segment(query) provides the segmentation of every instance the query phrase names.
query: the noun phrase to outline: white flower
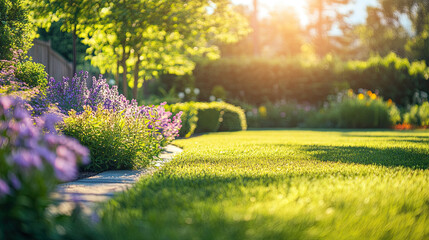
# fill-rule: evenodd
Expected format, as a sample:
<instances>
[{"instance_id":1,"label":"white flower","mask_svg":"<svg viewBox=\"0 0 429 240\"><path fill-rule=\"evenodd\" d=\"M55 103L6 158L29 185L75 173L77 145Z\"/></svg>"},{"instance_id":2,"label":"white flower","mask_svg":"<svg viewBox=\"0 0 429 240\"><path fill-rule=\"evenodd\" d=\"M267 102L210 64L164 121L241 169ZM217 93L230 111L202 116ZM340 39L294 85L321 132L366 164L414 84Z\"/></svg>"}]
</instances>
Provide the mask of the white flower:
<instances>
[{"instance_id":1,"label":"white flower","mask_svg":"<svg viewBox=\"0 0 429 240\"><path fill-rule=\"evenodd\" d=\"M185 96L186 95L182 92L179 92L178 95L179 98L183 99Z\"/></svg>"},{"instance_id":2,"label":"white flower","mask_svg":"<svg viewBox=\"0 0 429 240\"><path fill-rule=\"evenodd\" d=\"M197 95L200 93L200 90L197 88L194 89L194 94Z\"/></svg>"},{"instance_id":3,"label":"white flower","mask_svg":"<svg viewBox=\"0 0 429 240\"><path fill-rule=\"evenodd\" d=\"M191 89L190 88L186 88L185 91L186 94L190 94L191 93Z\"/></svg>"},{"instance_id":4,"label":"white flower","mask_svg":"<svg viewBox=\"0 0 429 240\"><path fill-rule=\"evenodd\" d=\"M212 95L209 97L210 102L211 101L212 102L216 100L216 97Z\"/></svg>"}]
</instances>

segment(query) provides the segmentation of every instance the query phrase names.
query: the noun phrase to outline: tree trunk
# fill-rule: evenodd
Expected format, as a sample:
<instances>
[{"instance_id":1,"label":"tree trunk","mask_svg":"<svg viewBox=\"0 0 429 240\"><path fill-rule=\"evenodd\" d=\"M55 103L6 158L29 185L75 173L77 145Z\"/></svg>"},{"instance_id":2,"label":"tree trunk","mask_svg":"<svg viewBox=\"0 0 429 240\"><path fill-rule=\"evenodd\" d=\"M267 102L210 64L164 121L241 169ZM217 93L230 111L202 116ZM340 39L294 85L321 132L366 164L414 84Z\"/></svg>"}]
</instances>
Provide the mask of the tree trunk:
<instances>
[{"instance_id":1,"label":"tree trunk","mask_svg":"<svg viewBox=\"0 0 429 240\"><path fill-rule=\"evenodd\" d=\"M126 47L126 41L123 41L122 44L123 49L122 58L121 62L123 70L122 80L123 88L123 94L126 98L127 96L128 83L127 80L127 69L126 62L127 58Z\"/></svg>"},{"instance_id":2,"label":"tree trunk","mask_svg":"<svg viewBox=\"0 0 429 240\"><path fill-rule=\"evenodd\" d=\"M138 94L138 86L139 74L139 70L140 64L141 62L139 54L137 57L137 61L135 65L134 72L134 80L133 93L133 97L136 101L137 100Z\"/></svg>"},{"instance_id":3,"label":"tree trunk","mask_svg":"<svg viewBox=\"0 0 429 240\"><path fill-rule=\"evenodd\" d=\"M148 99L150 94L149 89L149 83L154 80L150 79L144 79L143 86L143 95L144 99Z\"/></svg>"},{"instance_id":4,"label":"tree trunk","mask_svg":"<svg viewBox=\"0 0 429 240\"><path fill-rule=\"evenodd\" d=\"M260 55L259 42L259 32L258 13L258 0L253 0L253 6L254 10L253 15L253 40L254 56L258 56Z\"/></svg>"},{"instance_id":5,"label":"tree trunk","mask_svg":"<svg viewBox=\"0 0 429 240\"><path fill-rule=\"evenodd\" d=\"M77 24L74 24L73 29L73 67L72 65L73 70L73 74L77 73L76 72L76 46L77 36L76 32Z\"/></svg>"},{"instance_id":6,"label":"tree trunk","mask_svg":"<svg viewBox=\"0 0 429 240\"><path fill-rule=\"evenodd\" d=\"M120 60L118 60L116 66L115 82L118 87L120 83L119 75L120 65L121 64Z\"/></svg>"}]
</instances>

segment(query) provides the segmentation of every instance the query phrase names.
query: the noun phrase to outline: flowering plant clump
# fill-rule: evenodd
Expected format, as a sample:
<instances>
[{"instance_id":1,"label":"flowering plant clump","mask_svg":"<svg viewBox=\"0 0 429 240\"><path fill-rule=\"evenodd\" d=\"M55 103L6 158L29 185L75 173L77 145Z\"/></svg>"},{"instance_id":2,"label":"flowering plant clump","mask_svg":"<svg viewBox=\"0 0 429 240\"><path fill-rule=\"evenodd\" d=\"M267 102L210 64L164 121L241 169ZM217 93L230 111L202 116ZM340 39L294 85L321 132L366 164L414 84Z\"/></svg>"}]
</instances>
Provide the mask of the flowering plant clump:
<instances>
[{"instance_id":1,"label":"flowering plant clump","mask_svg":"<svg viewBox=\"0 0 429 240\"><path fill-rule=\"evenodd\" d=\"M39 125L35 125L29 114L25 109L22 100L6 97L0 97L0 209L0 239L14 235L17 239L40 235L47 235L49 231L48 219L46 209L50 203L49 195L58 182L73 180L77 175L77 164L82 163L88 163L88 150L73 139L57 135L53 126L57 120L53 114L39 120Z\"/></svg>"},{"instance_id":2,"label":"flowering plant clump","mask_svg":"<svg viewBox=\"0 0 429 240\"><path fill-rule=\"evenodd\" d=\"M124 95L118 93L117 85L110 88L105 78L104 80L101 75L97 78L93 77L90 82L88 72L81 72L75 75L72 79L66 78L59 80L50 77L48 84L47 99L51 102L57 104L62 113L67 114L70 110L74 110L78 114L84 111L84 106L89 106L95 111L100 104L106 109L112 109L120 111L137 105L135 101L129 102Z\"/></svg>"},{"instance_id":3,"label":"flowering plant clump","mask_svg":"<svg viewBox=\"0 0 429 240\"><path fill-rule=\"evenodd\" d=\"M0 93L5 94L7 94L16 91L21 91L28 90L29 88L25 82L21 81L18 80L15 75L17 71L17 67L16 66L19 61L19 54L23 54L21 50L14 52L13 57L11 60L0 60L0 89L1 87Z\"/></svg>"},{"instance_id":4,"label":"flowering plant clump","mask_svg":"<svg viewBox=\"0 0 429 240\"><path fill-rule=\"evenodd\" d=\"M315 114L306 122L309 127L328 127L351 128L387 128L392 127L401 121L401 118L399 110L393 102L392 100L384 101L378 94L368 90L360 89L358 93L354 93L353 90L349 90L330 97L328 101L320 111Z\"/></svg>"},{"instance_id":5,"label":"flowering plant clump","mask_svg":"<svg viewBox=\"0 0 429 240\"><path fill-rule=\"evenodd\" d=\"M127 111L115 111L112 109L106 109L101 104L94 110L88 106L84 107L85 111L78 115L75 111L69 111L69 117L64 118L64 125L62 129L64 133L77 139L83 144L89 148L91 152L91 164L87 166L87 169L93 171L100 171L112 169L127 169L145 166L156 156L160 153L162 147L168 143L176 137L180 128L180 114L177 115L170 119L171 113L164 111L162 106L156 107L139 107L135 109L127 109Z\"/></svg>"}]
</instances>

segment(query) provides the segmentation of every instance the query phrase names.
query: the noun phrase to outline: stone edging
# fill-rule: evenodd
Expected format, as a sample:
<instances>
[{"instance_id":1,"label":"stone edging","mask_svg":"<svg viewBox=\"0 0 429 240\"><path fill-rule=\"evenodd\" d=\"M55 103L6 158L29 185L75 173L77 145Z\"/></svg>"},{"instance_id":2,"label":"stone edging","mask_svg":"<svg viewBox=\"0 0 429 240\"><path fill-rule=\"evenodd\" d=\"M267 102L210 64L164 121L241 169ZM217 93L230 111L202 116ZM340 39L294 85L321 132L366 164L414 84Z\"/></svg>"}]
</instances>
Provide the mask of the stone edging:
<instances>
[{"instance_id":1,"label":"stone edging","mask_svg":"<svg viewBox=\"0 0 429 240\"><path fill-rule=\"evenodd\" d=\"M53 207L52 211L64 213L69 213L73 208L75 204L80 204L85 213L91 213L97 203L106 201L112 197L117 193L124 191L130 188L143 176L153 174L158 169L168 162L172 160L175 154L182 152L183 150L173 145L167 145L157 160L153 162L149 168L138 170L124 170L106 171L90 177L62 184L58 186L56 191L52 195L54 199L60 202L57 206Z\"/></svg>"}]
</instances>

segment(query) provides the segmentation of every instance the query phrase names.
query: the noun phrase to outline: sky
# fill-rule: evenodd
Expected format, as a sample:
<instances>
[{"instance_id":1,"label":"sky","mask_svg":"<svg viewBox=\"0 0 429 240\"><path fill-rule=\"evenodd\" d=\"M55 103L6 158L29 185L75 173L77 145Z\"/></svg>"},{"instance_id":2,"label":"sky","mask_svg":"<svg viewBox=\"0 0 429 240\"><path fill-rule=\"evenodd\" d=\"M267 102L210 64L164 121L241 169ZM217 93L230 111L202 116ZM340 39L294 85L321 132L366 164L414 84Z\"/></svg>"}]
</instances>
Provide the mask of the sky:
<instances>
[{"instance_id":1,"label":"sky","mask_svg":"<svg viewBox=\"0 0 429 240\"><path fill-rule=\"evenodd\" d=\"M280 7L293 7L297 13L300 19L302 25L307 25L308 19L306 9L306 0L259 0L260 16L261 17L267 16L270 11ZM377 0L351 0L355 3L353 3L344 10L353 9L355 13L349 18L350 23L364 23L366 19L366 6L378 6ZM253 6L253 0L231 0L235 4L239 4L248 5L251 9Z\"/></svg>"}]
</instances>

